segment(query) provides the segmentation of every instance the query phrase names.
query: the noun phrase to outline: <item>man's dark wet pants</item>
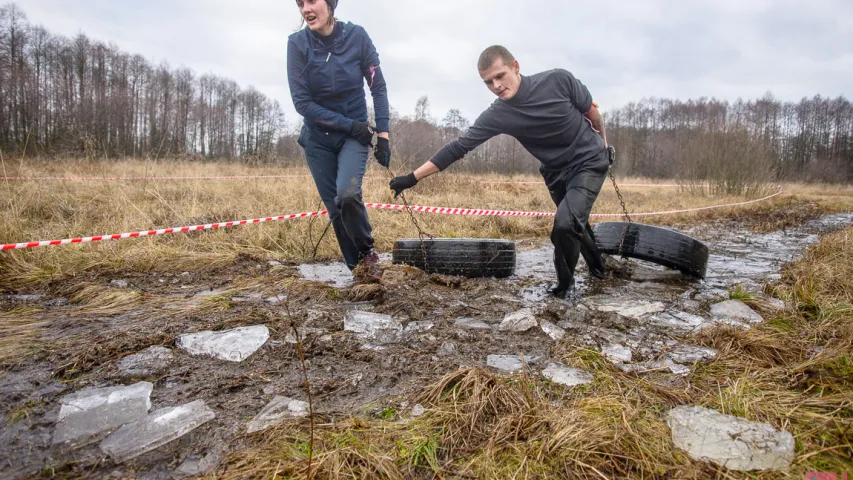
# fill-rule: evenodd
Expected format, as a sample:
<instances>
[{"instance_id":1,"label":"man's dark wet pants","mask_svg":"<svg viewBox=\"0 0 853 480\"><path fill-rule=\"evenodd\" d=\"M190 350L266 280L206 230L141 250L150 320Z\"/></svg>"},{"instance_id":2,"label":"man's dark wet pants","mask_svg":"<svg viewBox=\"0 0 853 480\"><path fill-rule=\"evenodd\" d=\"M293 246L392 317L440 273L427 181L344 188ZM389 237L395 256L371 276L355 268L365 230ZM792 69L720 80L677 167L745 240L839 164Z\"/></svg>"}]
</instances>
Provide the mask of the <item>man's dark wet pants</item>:
<instances>
[{"instance_id":1,"label":"man's dark wet pants","mask_svg":"<svg viewBox=\"0 0 853 480\"><path fill-rule=\"evenodd\" d=\"M604 278L604 265L601 254L596 245L593 232L589 224L591 210L606 178L610 164L608 152L604 150L600 155L582 164L559 171L540 169L551 196L557 207L551 238L555 248L554 261L558 284L552 289L552 293L562 296L571 291L574 284L574 270L582 254L591 274L598 278Z\"/></svg>"}]
</instances>

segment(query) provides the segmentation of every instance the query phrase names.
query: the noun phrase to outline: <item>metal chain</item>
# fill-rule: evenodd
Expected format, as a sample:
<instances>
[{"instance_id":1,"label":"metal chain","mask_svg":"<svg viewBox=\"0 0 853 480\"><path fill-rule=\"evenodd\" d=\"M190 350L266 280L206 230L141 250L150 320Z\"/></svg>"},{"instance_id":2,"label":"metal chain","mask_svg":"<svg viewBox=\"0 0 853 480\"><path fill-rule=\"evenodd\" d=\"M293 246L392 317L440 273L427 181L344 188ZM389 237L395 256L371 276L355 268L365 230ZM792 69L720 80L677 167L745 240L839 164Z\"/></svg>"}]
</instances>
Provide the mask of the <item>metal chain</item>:
<instances>
[{"instance_id":1,"label":"metal chain","mask_svg":"<svg viewBox=\"0 0 853 480\"><path fill-rule=\"evenodd\" d=\"M433 240L435 236L427 232L421 227L412 210L406 197L404 192L400 192L400 196L412 223L418 232L419 240L424 263L424 271L428 273L429 269L427 256L427 252L424 241L425 236ZM390 179L392 180L396 177L389 167L386 170Z\"/></svg>"},{"instance_id":2,"label":"metal chain","mask_svg":"<svg viewBox=\"0 0 853 480\"><path fill-rule=\"evenodd\" d=\"M624 199L616 182L615 177L611 168L609 171L609 175L612 182L622 209L623 214L627 222L631 223L632 221L628 212Z\"/></svg>"},{"instance_id":3,"label":"metal chain","mask_svg":"<svg viewBox=\"0 0 853 480\"><path fill-rule=\"evenodd\" d=\"M424 271L429 273L429 268L427 256L427 252L424 241L424 237L427 236L431 239L435 239L435 236L427 232L422 229L409 205L404 193L401 192L401 198L413 224L418 232L421 250L424 263Z\"/></svg>"},{"instance_id":4,"label":"metal chain","mask_svg":"<svg viewBox=\"0 0 853 480\"><path fill-rule=\"evenodd\" d=\"M608 171L609 175L622 208L623 214L628 224L633 223L628 212L624 199L618 186L613 171L612 164ZM624 246L627 235L630 226L626 224L623 230L619 248L619 255L623 257L623 261L627 261L627 258L624 254Z\"/></svg>"}]
</instances>

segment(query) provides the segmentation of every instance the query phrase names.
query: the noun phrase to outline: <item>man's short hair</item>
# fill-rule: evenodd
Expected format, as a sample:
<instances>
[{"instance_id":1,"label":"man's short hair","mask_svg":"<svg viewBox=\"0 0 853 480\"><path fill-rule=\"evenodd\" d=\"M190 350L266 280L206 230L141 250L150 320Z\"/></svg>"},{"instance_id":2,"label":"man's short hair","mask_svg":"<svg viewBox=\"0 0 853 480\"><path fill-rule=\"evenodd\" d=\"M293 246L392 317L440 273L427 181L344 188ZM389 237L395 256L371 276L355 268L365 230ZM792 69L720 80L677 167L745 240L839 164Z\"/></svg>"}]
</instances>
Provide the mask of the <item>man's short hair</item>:
<instances>
[{"instance_id":1,"label":"man's short hair","mask_svg":"<svg viewBox=\"0 0 853 480\"><path fill-rule=\"evenodd\" d=\"M480 55L478 63L478 70L483 71L489 69L497 59L501 58L507 66L511 66L515 60L514 56L505 47L498 45L494 45L485 49Z\"/></svg>"}]
</instances>

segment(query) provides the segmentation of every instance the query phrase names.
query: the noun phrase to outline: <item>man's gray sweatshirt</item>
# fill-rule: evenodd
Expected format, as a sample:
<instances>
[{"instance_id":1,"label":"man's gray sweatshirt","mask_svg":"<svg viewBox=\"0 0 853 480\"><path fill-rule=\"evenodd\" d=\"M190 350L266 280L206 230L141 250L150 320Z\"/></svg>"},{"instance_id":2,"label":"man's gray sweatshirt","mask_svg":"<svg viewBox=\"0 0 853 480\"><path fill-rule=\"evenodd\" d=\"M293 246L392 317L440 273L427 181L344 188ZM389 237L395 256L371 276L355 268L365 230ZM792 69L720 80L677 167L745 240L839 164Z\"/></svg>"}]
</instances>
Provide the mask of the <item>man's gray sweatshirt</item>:
<instances>
[{"instance_id":1,"label":"man's gray sweatshirt","mask_svg":"<svg viewBox=\"0 0 853 480\"><path fill-rule=\"evenodd\" d=\"M592 98L587 88L568 71L561 69L556 69L529 76L522 76L518 92L509 100L497 100L477 118L474 124L458 138L448 143L434 155L431 161L442 171L480 145L496 135L505 134L515 137L527 151L540 161L545 170L560 170L573 167L597 156L605 149L603 140L584 116L592 104Z\"/></svg>"}]
</instances>

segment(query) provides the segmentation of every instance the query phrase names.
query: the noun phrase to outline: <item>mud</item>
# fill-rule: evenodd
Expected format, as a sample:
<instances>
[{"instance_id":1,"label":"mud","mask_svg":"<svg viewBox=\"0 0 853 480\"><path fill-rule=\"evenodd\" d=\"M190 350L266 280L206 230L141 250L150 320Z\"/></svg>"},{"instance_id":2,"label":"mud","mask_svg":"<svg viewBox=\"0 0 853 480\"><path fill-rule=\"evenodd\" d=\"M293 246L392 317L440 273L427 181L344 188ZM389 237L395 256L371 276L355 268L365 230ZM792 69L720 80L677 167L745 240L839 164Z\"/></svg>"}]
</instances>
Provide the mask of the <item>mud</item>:
<instances>
[{"instance_id":1,"label":"mud","mask_svg":"<svg viewBox=\"0 0 853 480\"><path fill-rule=\"evenodd\" d=\"M246 426L277 396L305 402L305 381L293 327L298 328L316 416L327 421L358 415L387 417L388 408L401 408L426 384L459 367L486 366L489 356L520 356L535 375L558 361L558 346L579 343L611 354L624 370L642 376L649 370L671 382L686 381L693 364L711 356L686 344L689 333L712 322L709 306L725 299L736 285L760 295L764 284L777 278L781 264L794 259L823 232L853 223L853 213L828 215L794 228L762 234L751 233L745 221L678 229L706 243L712 251L706 280L690 280L651 264L632 262L630 270L611 258L612 273L606 281L590 281L582 262L577 275L577 292L571 300L549 298L543 291L553 281L552 250L548 243L520 242L516 275L506 280L431 277L413 268L388 265L382 285L374 290L369 301L356 300L349 273L342 264L300 264L241 257L225 268L174 275L127 272L118 277L83 276L60 282L41 292L15 292L0 299L0 314L32 320L37 340L15 359L0 363L1 478L65 477L166 479L223 465L230 453L254 441ZM95 444L69 451L51 446L62 397L85 388L128 385L141 381L152 382L151 412L203 400L216 417L183 436L124 463L117 463ZM269 328L269 340L240 363L190 355L176 347L181 335L259 325ZM347 313L353 310L386 315L403 326L403 332L377 342L343 329ZM123 359L154 346L170 349L168 368L121 369ZM95 297L71 302L82 283L106 293L139 293L126 302L104 305ZM530 308L539 325L524 332L500 331L499 326L508 315ZM661 301L665 308L629 316L601 308L601 300L629 305Z\"/></svg>"}]
</instances>

